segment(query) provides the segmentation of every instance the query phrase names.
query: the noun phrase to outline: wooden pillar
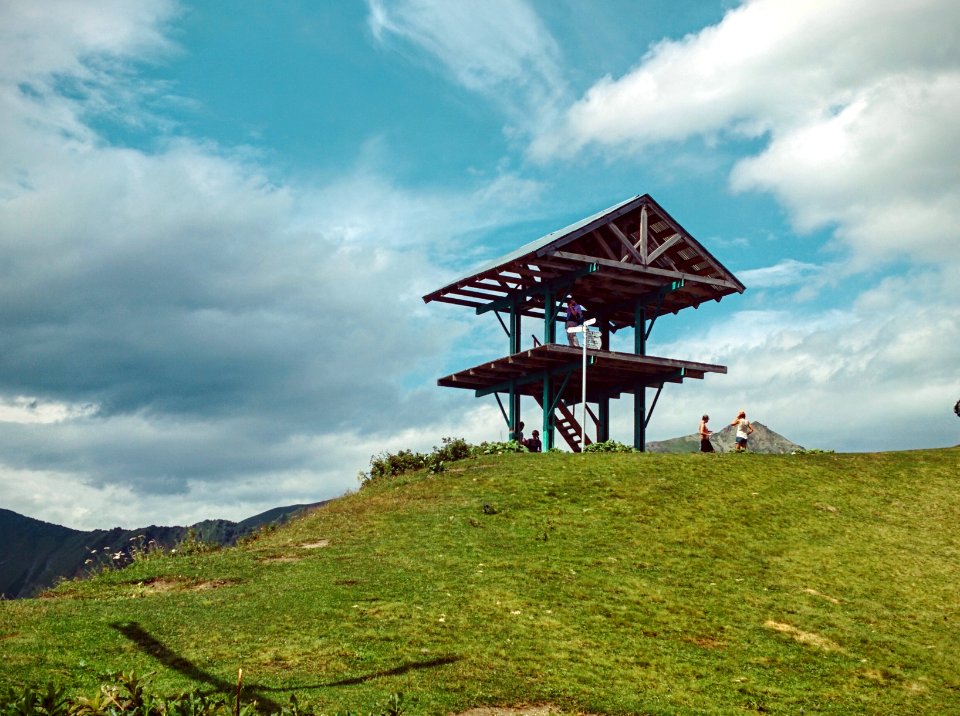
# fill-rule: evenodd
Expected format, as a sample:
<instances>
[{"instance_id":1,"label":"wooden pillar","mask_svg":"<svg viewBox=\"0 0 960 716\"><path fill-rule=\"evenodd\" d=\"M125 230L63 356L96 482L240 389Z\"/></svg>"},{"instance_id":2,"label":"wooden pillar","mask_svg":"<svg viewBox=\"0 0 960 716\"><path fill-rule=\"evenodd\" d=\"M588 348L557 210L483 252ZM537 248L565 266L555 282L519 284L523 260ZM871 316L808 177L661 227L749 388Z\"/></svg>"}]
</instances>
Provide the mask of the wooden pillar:
<instances>
[{"instance_id":1,"label":"wooden pillar","mask_svg":"<svg viewBox=\"0 0 960 716\"><path fill-rule=\"evenodd\" d=\"M512 300L510 307L509 334L509 351L510 355L520 352L521 330L521 312L518 300ZM511 380L509 392L509 413L511 434L509 439L514 439L521 420L520 401L520 394L517 389L515 382Z\"/></svg>"},{"instance_id":2,"label":"wooden pillar","mask_svg":"<svg viewBox=\"0 0 960 716\"><path fill-rule=\"evenodd\" d=\"M544 327L543 340L544 344L549 344L556 343L556 326L557 308L555 296L552 291L546 291L544 295L544 317L545 323Z\"/></svg>"},{"instance_id":3,"label":"wooden pillar","mask_svg":"<svg viewBox=\"0 0 960 716\"><path fill-rule=\"evenodd\" d=\"M599 422L597 430L597 442L605 442L610 440L609 433L610 399L608 393L602 393L598 399L598 418Z\"/></svg>"},{"instance_id":4,"label":"wooden pillar","mask_svg":"<svg viewBox=\"0 0 960 716\"><path fill-rule=\"evenodd\" d=\"M641 452L645 451L646 415L646 407L645 384L637 384L634 390L634 443L633 447ZM645 306L638 304L635 308L635 318L634 322L635 336L635 354L640 355L646 355L646 313Z\"/></svg>"},{"instance_id":5,"label":"wooden pillar","mask_svg":"<svg viewBox=\"0 0 960 716\"><path fill-rule=\"evenodd\" d=\"M542 450L546 452L554 447L554 418L553 401L552 380L549 372L546 371L543 382L543 392L542 396L543 414L541 433Z\"/></svg>"}]
</instances>

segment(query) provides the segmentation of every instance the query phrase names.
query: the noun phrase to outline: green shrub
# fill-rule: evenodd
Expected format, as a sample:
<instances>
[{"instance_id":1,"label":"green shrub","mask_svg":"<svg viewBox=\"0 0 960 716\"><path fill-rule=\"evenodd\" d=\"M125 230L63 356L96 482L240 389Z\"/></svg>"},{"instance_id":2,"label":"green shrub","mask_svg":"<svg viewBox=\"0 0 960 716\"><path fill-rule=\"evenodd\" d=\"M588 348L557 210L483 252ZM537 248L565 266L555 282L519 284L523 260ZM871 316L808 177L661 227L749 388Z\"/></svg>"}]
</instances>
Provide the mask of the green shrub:
<instances>
[{"instance_id":1,"label":"green shrub","mask_svg":"<svg viewBox=\"0 0 960 716\"><path fill-rule=\"evenodd\" d=\"M635 448L616 441L611 440L609 441L592 443L584 448L583 452L587 453L600 452L629 453L638 452Z\"/></svg>"},{"instance_id":2,"label":"green shrub","mask_svg":"<svg viewBox=\"0 0 960 716\"><path fill-rule=\"evenodd\" d=\"M419 470L426 469L432 474L437 474L445 471L447 463L484 455L497 455L511 453L527 452L527 448L516 440L504 442L483 442L478 445L472 445L461 438L444 437L441 446L434 446L432 453L426 454L404 449L396 453L381 453L370 458L370 468L368 472L360 471L357 476L362 487L371 483Z\"/></svg>"},{"instance_id":3,"label":"green shrub","mask_svg":"<svg viewBox=\"0 0 960 716\"><path fill-rule=\"evenodd\" d=\"M528 452L527 448L516 440L512 440L504 442L483 442L473 448L472 455L476 456L483 455L497 455L509 453L517 453Z\"/></svg>"}]
</instances>

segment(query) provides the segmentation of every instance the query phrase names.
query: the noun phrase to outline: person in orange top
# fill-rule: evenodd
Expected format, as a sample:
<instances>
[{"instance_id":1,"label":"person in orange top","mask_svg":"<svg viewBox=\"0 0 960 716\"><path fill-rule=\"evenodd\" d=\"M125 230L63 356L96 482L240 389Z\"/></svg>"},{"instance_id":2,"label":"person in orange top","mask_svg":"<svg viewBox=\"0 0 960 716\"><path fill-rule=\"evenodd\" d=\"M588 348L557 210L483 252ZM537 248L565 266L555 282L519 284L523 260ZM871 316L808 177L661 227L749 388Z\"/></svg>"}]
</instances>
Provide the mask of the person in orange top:
<instances>
[{"instance_id":1,"label":"person in orange top","mask_svg":"<svg viewBox=\"0 0 960 716\"><path fill-rule=\"evenodd\" d=\"M707 425L709 419L709 415L704 414L699 425L700 447L700 452L707 453L711 453L715 452L710 439L712 432Z\"/></svg>"}]
</instances>

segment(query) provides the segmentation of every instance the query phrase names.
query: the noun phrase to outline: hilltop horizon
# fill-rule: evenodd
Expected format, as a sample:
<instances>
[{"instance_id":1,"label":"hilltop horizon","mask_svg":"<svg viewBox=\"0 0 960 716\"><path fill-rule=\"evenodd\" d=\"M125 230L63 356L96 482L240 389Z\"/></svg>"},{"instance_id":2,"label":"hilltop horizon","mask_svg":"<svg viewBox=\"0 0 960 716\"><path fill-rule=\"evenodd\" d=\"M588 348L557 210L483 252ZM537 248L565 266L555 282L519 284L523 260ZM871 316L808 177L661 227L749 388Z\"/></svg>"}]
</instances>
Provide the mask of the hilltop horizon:
<instances>
[{"instance_id":1,"label":"hilltop horizon","mask_svg":"<svg viewBox=\"0 0 960 716\"><path fill-rule=\"evenodd\" d=\"M557 714L728 713L953 713L960 709L960 656L952 643L960 615L954 607L960 565L942 556L960 548L954 517L960 506L955 484L960 448L895 453L710 456L624 453L485 454L445 463L444 468L379 477L352 494L233 548L148 555L125 568L62 584L39 599L0 601L0 686L60 684L70 696L95 696L104 674L143 674L147 694L172 696L190 690L233 704L239 669L243 675L242 699L274 714L295 695L299 713L399 713L373 706L401 698L406 714L476 714L503 709Z\"/></svg>"}]
</instances>

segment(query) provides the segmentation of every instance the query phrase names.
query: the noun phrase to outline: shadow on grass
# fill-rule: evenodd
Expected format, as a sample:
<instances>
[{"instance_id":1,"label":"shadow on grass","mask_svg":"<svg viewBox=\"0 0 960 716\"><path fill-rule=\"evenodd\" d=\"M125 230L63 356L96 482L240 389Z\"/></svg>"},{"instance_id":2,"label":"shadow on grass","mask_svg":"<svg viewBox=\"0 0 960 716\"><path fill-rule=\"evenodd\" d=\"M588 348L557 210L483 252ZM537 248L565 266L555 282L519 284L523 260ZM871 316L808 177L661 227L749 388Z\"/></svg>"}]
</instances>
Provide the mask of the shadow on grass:
<instances>
[{"instance_id":1,"label":"shadow on grass","mask_svg":"<svg viewBox=\"0 0 960 716\"><path fill-rule=\"evenodd\" d=\"M140 648L142 652L151 656L165 666L182 674L193 681L208 685L217 693L229 694L235 692L236 685L203 670L189 660L178 654L148 632L137 622L113 622L111 626ZM257 702L258 712L275 713L281 711L282 707L265 696L264 692L289 692L321 689L331 687L357 685L377 678L401 675L414 670L434 668L454 663L462 659L458 656L445 656L421 662L409 663L390 669L319 685L305 686L300 685L283 688L259 687L248 683L244 685L244 691L253 697Z\"/></svg>"},{"instance_id":2,"label":"shadow on grass","mask_svg":"<svg viewBox=\"0 0 960 716\"><path fill-rule=\"evenodd\" d=\"M115 622L110 625L139 647L142 652L151 656L165 666L182 674L193 681L209 685L217 693L229 694L235 692L237 685L206 672L187 659L173 651L135 622ZM273 713L281 711L283 707L262 695L264 691L276 689L266 689L245 683L244 690L258 702L258 711Z\"/></svg>"},{"instance_id":3,"label":"shadow on grass","mask_svg":"<svg viewBox=\"0 0 960 716\"><path fill-rule=\"evenodd\" d=\"M445 657L441 657L427 661L404 664L398 667L361 676L331 682L326 686L340 686L357 685L373 679L389 676L394 676L404 674L414 670L434 668L454 663L461 660L462 657L450 656Z\"/></svg>"}]
</instances>

